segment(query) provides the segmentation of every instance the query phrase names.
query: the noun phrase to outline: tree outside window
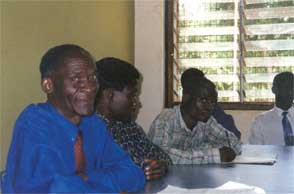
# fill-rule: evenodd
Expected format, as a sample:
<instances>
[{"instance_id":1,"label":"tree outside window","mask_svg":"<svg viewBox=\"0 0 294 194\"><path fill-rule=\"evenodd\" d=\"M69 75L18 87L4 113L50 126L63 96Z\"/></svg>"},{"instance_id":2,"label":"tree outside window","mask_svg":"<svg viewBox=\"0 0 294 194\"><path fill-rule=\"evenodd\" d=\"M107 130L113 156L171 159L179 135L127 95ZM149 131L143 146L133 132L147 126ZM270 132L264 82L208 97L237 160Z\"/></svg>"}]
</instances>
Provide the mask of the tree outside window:
<instances>
[{"instance_id":1,"label":"tree outside window","mask_svg":"<svg viewBox=\"0 0 294 194\"><path fill-rule=\"evenodd\" d=\"M202 70L206 76L216 84L219 96L219 102L230 104L271 104L274 100L274 96L271 91L273 77L279 72L288 71L294 72L294 0L175 0L173 1L167 1L167 31L166 35L167 47L167 83L168 87L167 106L172 104L181 100L182 89L180 83L180 76L186 68L194 67Z\"/></svg>"}]
</instances>

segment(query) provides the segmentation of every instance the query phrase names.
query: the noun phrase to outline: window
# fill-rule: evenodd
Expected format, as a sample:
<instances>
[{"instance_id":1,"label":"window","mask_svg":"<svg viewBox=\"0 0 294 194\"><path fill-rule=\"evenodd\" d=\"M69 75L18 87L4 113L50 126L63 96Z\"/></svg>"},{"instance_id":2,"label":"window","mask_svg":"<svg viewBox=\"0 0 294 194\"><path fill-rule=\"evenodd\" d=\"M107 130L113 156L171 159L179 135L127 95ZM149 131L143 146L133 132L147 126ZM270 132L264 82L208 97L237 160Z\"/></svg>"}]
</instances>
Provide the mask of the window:
<instances>
[{"instance_id":1,"label":"window","mask_svg":"<svg viewBox=\"0 0 294 194\"><path fill-rule=\"evenodd\" d=\"M294 0L175 0L173 1L167 1L166 9L168 10L166 17L167 24L166 39L166 44L167 92L166 105L171 106L172 104L181 100L182 90L180 83L180 76L184 70L191 67L195 67L202 70L210 80L216 84L219 96L218 101L228 105L227 108L248 108L258 109L257 107L267 108L274 100L274 96L271 91L272 82L273 78L277 73L285 71L294 71Z\"/></svg>"}]
</instances>

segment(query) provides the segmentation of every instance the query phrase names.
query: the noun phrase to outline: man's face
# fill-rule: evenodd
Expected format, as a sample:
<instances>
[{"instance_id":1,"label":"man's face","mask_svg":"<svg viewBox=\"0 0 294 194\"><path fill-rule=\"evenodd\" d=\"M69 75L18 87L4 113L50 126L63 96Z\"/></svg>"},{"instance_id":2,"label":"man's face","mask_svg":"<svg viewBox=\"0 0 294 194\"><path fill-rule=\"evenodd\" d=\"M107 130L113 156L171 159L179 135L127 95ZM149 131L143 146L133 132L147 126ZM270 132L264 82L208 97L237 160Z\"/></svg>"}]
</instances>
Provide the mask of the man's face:
<instances>
[{"instance_id":1,"label":"man's face","mask_svg":"<svg viewBox=\"0 0 294 194\"><path fill-rule=\"evenodd\" d=\"M284 110L288 110L293 104L294 92L294 81L293 79L286 82L284 83L282 87L277 88L275 93L276 105L278 107Z\"/></svg>"},{"instance_id":2,"label":"man's face","mask_svg":"<svg viewBox=\"0 0 294 194\"><path fill-rule=\"evenodd\" d=\"M191 118L193 118L198 121L206 122L209 118L211 115L217 101L216 97L211 93L207 91L204 91L201 96L193 97L192 97L190 109L189 113Z\"/></svg>"},{"instance_id":3,"label":"man's face","mask_svg":"<svg viewBox=\"0 0 294 194\"><path fill-rule=\"evenodd\" d=\"M138 111L138 104L140 104L138 97L138 91L136 85L132 84L127 86L121 91L115 90L113 92L113 97L110 106L110 110L113 117L113 119L126 122L131 120L134 116L135 112Z\"/></svg>"},{"instance_id":4,"label":"man's face","mask_svg":"<svg viewBox=\"0 0 294 194\"><path fill-rule=\"evenodd\" d=\"M63 60L61 65L56 71L52 78L54 87L52 98L49 98L52 103L57 109L61 113L70 120L75 117L79 117L91 114L93 112L95 96L97 91L97 85L96 71L94 63L88 58L84 56L79 55L76 57L68 57Z\"/></svg>"}]
</instances>

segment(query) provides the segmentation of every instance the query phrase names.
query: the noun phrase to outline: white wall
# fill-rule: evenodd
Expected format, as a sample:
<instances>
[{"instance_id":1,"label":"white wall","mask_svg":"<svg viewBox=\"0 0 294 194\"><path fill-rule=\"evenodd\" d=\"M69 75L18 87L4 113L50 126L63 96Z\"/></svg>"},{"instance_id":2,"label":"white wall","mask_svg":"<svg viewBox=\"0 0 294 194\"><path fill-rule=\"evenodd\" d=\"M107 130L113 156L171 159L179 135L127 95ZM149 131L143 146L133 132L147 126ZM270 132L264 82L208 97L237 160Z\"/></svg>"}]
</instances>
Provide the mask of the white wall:
<instances>
[{"instance_id":1,"label":"white wall","mask_svg":"<svg viewBox=\"0 0 294 194\"><path fill-rule=\"evenodd\" d=\"M258 114L264 111L249 110L251 111L245 110L226 110L225 112L232 115L234 119L235 123L237 127L241 132L242 136L241 138L243 142L246 142L247 140L248 135L248 131L250 128L251 123L252 121L256 116Z\"/></svg>"},{"instance_id":2,"label":"white wall","mask_svg":"<svg viewBox=\"0 0 294 194\"><path fill-rule=\"evenodd\" d=\"M144 130L148 132L150 124L156 115L160 112L164 105L164 35L164 1L158 0L143 0L139 1L135 1L135 46L134 50L135 54L135 65L143 75L142 92L140 98L143 106L140 111L137 122L141 124Z\"/></svg>"},{"instance_id":3,"label":"white wall","mask_svg":"<svg viewBox=\"0 0 294 194\"><path fill-rule=\"evenodd\" d=\"M143 0L139 1L135 1L135 49L134 47L135 55L135 64L145 78L142 87L142 93L140 97L143 106L138 117L138 121L143 127L145 131L148 131L151 123L155 116L161 111L164 106L164 1L158 0ZM248 130L252 120L260 111L255 111L229 110L231 111L225 111L233 116L237 127L238 127L242 134L242 140L245 141L247 137Z\"/></svg>"}]
</instances>

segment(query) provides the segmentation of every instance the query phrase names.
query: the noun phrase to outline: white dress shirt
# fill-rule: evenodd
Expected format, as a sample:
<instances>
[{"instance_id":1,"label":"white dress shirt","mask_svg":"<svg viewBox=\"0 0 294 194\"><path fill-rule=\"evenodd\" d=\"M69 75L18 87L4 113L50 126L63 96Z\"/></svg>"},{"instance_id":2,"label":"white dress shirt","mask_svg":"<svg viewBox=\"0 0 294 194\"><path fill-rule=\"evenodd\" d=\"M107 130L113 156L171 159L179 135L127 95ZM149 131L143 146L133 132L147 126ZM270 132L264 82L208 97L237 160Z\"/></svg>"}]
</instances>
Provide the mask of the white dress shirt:
<instances>
[{"instance_id":1,"label":"white dress shirt","mask_svg":"<svg viewBox=\"0 0 294 194\"><path fill-rule=\"evenodd\" d=\"M282 113L285 112L285 111L277 107L274 107L274 108L268 111L262 113L257 116L253 121L251 125L251 130L250 128L248 143L251 144L276 145L285 145L284 139L284 135L282 123L282 117L283 119ZM294 106L293 106L286 112L288 112L287 117L291 125L292 130L294 130Z\"/></svg>"}]
</instances>

